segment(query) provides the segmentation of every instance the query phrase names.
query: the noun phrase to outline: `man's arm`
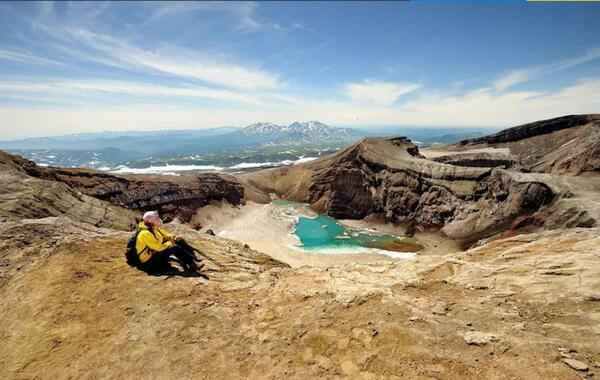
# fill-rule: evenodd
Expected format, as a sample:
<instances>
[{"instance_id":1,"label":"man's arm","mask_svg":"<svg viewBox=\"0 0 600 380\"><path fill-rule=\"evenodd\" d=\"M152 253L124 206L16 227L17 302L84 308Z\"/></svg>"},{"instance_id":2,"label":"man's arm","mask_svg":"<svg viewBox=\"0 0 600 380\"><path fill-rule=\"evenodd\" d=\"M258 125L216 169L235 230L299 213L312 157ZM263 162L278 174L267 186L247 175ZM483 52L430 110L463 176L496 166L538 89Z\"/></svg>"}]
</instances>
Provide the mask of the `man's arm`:
<instances>
[{"instance_id":1,"label":"man's arm","mask_svg":"<svg viewBox=\"0 0 600 380\"><path fill-rule=\"evenodd\" d=\"M160 243L154 236L150 231L142 231L138 237L150 250L158 252L162 251L173 246L173 242L169 241L165 241L164 243Z\"/></svg>"},{"instance_id":2,"label":"man's arm","mask_svg":"<svg viewBox=\"0 0 600 380\"><path fill-rule=\"evenodd\" d=\"M174 242L177 240L177 236L162 228L159 229L159 230L161 234L165 239L169 241Z\"/></svg>"}]
</instances>

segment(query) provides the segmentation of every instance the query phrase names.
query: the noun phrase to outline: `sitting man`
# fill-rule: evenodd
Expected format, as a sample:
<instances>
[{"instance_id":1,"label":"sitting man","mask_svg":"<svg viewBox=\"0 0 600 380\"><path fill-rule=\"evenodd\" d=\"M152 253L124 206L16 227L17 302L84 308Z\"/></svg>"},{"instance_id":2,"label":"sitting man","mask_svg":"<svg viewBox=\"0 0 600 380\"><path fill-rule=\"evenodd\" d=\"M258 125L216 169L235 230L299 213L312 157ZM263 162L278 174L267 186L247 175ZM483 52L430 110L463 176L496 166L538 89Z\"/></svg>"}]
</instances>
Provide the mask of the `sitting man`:
<instances>
[{"instance_id":1,"label":"sitting man","mask_svg":"<svg viewBox=\"0 0 600 380\"><path fill-rule=\"evenodd\" d=\"M191 247L181 239L161 228L162 222L157 211L149 211L144 214L143 219L139 224L136 245L136 249L139 259L141 269L151 274L158 274L167 272L172 268L169 264L169 260L171 255L175 256L181 264L186 272L196 273L200 269L196 263L197 259L194 254Z\"/></svg>"}]
</instances>

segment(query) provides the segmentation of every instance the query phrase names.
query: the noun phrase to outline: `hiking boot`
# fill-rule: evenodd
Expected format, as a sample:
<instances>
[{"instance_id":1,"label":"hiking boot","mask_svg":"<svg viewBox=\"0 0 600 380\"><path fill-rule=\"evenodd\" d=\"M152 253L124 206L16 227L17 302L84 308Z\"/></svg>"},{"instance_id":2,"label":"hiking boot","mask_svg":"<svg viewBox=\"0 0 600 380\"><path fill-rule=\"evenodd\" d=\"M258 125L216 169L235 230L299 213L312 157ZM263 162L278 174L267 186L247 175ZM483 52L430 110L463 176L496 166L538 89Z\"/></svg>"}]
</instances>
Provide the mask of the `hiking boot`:
<instances>
[{"instance_id":1,"label":"hiking boot","mask_svg":"<svg viewBox=\"0 0 600 380\"><path fill-rule=\"evenodd\" d=\"M187 272L197 272L198 270L198 268L195 262L192 261L187 263L186 262L185 267Z\"/></svg>"},{"instance_id":2,"label":"hiking boot","mask_svg":"<svg viewBox=\"0 0 600 380\"><path fill-rule=\"evenodd\" d=\"M199 272L200 270L204 268L204 264L203 263L197 264L195 262L191 262L193 263L191 264L186 265L187 269L188 272L195 273Z\"/></svg>"}]
</instances>

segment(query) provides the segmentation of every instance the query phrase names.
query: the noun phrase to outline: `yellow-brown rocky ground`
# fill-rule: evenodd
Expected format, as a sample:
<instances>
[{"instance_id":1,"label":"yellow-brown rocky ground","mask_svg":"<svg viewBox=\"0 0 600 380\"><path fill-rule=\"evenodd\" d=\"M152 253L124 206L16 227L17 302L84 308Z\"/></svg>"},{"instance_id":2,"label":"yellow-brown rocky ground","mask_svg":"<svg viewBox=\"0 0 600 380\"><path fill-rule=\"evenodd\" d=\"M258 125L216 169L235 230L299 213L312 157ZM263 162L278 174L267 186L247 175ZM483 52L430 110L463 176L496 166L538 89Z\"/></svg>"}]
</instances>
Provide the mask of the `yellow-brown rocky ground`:
<instances>
[{"instance_id":1,"label":"yellow-brown rocky ground","mask_svg":"<svg viewBox=\"0 0 600 380\"><path fill-rule=\"evenodd\" d=\"M208 279L200 277L151 277L127 267L122 255L128 233L93 227L61 217L2 223L0 249L2 259L0 290L0 378L13 379L111 378L200 379L316 379L573 379L600 374L600 320L600 229L573 229L518 236L492 242L470 251L439 256L423 256L414 261L293 268L235 242L202 234L182 226L173 227L204 252ZM569 357L587 365L587 371L576 371L563 361Z\"/></svg>"}]
</instances>

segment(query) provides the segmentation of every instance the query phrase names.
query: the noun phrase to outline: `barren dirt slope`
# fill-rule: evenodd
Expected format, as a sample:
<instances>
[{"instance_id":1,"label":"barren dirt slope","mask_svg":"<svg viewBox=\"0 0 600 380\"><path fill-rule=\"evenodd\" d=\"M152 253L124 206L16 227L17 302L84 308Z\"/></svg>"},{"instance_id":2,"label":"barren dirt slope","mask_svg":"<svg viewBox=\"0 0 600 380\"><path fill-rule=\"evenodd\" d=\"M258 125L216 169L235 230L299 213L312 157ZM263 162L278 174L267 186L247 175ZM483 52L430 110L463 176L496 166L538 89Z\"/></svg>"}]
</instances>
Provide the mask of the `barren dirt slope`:
<instances>
[{"instance_id":1,"label":"barren dirt slope","mask_svg":"<svg viewBox=\"0 0 600 380\"><path fill-rule=\"evenodd\" d=\"M128 268L121 256L127 233L92 227L59 217L0 224L3 281L0 285L0 378L13 379L49 378L262 379L345 379L576 379L600 371L600 326L600 261L598 229L584 229L515 236L468 251L441 257L423 257L411 262L292 269L238 243L212 237L181 227L173 227L206 253L209 280L196 277L152 277ZM577 371L562 361L569 357L580 362L587 370Z\"/></svg>"}]
</instances>

